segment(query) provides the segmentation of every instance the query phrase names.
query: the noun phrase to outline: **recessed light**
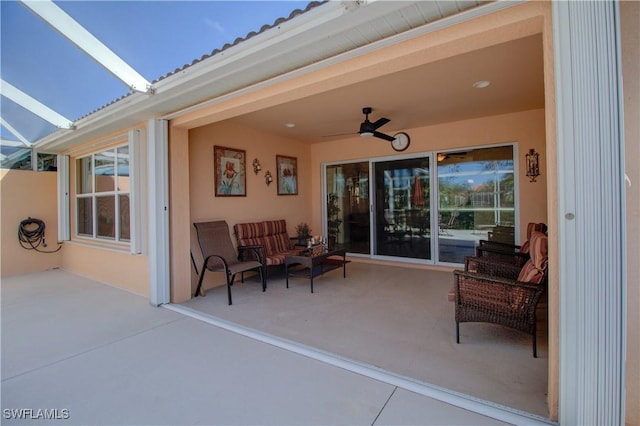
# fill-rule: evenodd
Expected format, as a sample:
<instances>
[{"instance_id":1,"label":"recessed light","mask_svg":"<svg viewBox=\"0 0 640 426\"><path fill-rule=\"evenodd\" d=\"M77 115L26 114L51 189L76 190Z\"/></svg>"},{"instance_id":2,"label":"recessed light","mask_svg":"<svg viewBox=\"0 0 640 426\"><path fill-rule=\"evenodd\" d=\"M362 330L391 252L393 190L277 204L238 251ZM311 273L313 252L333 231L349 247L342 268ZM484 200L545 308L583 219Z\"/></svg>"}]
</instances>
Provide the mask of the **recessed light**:
<instances>
[{"instance_id":1,"label":"recessed light","mask_svg":"<svg viewBox=\"0 0 640 426\"><path fill-rule=\"evenodd\" d=\"M477 89L485 88L489 86L491 84L489 81L482 80L480 81L474 82L472 86Z\"/></svg>"},{"instance_id":2,"label":"recessed light","mask_svg":"<svg viewBox=\"0 0 640 426\"><path fill-rule=\"evenodd\" d=\"M290 128L294 128L295 126L295 124L293 123L287 123L286 122L285 127Z\"/></svg>"}]
</instances>

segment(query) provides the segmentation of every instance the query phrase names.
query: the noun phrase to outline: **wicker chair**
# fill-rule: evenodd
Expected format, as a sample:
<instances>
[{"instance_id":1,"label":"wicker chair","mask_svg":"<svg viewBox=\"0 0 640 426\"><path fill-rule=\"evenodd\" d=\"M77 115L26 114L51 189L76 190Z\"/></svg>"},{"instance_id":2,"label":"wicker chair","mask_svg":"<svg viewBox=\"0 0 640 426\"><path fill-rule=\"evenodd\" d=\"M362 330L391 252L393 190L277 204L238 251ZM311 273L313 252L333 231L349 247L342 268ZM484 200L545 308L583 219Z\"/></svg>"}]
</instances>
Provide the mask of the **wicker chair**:
<instances>
[{"instance_id":1,"label":"wicker chair","mask_svg":"<svg viewBox=\"0 0 640 426\"><path fill-rule=\"evenodd\" d=\"M535 231L540 232L546 235L547 227L544 223L536 223L530 222L527 228L527 240L521 246L498 241L486 240L480 240L476 250L476 257L490 257L496 259L498 258L508 262L514 263L522 267L529 259L529 250L531 234Z\"/></svg>"},{"instance_id":2,"label":"wicker chair","mask_svg":"<svg viewBox=\"0 0 640 426\"><path fill-rule=\"evenodd\" d=\"M530 240L530 260L517 272L518 266L505 262L491 262L486 259L467 269L475 268L475 272L454 270L454 291L456 334L456 343L460 342L459 323L464 322L488 322L512 328L532 335L533 356L537 358L536 325L536 307L546 287L547 281L547 236L534 230ZM468 261L475 261L472 257Z\"/></svg>"},{"instance_id":3,"label":"wicker chair","mask_svg":"<svg viewBox=\"0 0 640 426\"><path fill-rule=\"evenodd\" d=\"M193 223L196 230L199 243L204 261L202 266L196 291L194 297L197 297L200 293L204 275L207 270L217 272L224 272L226 279L228 297L228 304L232 305L231 287L237 273L241 273L242 277L242 281L244 281L244 271L257 270L260 275L262 286L262 291L266 291L265 266L260 262L255 260L245 261L240 261L232 242L228 226L226 221L213 221L211 222L205 222ZM259 247L248 246L243 248L245 250L251 250L255 251L257 256Z\"/></svg>"}]
</instances>

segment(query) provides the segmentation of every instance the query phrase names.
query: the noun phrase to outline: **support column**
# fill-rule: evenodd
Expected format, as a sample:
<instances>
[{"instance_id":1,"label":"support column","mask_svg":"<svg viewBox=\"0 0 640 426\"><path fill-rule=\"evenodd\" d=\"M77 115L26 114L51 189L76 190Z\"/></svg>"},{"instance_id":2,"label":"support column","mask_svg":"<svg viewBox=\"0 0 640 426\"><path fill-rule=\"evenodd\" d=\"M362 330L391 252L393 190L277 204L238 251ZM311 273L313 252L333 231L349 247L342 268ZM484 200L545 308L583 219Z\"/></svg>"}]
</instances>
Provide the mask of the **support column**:
<instances>
[{"instance_id":1,"label":"support column","mask_svg":"<svg viewBox=\"0 0 640 426\"><path fill-rule=\"evenodd\" d=\"M189 133L187 129L170 126L170 137L169 149L171 161L170 182L171 204L170 214L171 218L171 303L178 303L183 302L192 298L192 281L193 271L190 254L191 246L192 225L190 205L189 156Z\"/></svg>"},{"instance_id":2,"label":"support column","mask_svg":"<svg viewBox=\"0 0 640 426\"><path fill-rule=\"evenodd\" d=\"M559 1L552 4L555 46L558 165L560 287L560 424L624 424L625 276L626 261L623 183L624 179L621 96L620 46L618 6L616 2L573 2Z\"/></svg>"},{"instance_id":3,"label":"support column","mask_svg":"<svg viewBox=\"0 0 640 426\"><path fill-rule=\"evenodd\" d=\"M169 217L168 178L168 151L167 122L163 120L148 120L148 143L147 150L149 171L148 175L149 241L149 300L152 305L158 306L169 302L170 277L169 260Z\"/></svg>"}]
</instances>

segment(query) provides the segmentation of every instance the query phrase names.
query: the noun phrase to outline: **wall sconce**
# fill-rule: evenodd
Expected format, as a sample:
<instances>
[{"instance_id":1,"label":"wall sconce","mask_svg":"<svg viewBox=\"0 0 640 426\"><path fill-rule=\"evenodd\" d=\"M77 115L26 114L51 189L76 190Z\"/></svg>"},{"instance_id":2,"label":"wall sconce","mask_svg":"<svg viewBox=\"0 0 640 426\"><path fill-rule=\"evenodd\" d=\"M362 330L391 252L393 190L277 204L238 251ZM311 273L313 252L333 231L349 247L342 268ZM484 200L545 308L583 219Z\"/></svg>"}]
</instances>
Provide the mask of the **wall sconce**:
<instances>
[{"instance_id":1,"label":"wall sconce","mask_svg":"<svg viewBox=\"0 0 640 426\"><path fill-rule=\"evenodd\" d=\"M526 176L530 177L530 182L536 182L536 178L540 175L539 166L539 153L536 152L535 149L530 149L526 156L526 165L527 169Z\"/></svg>"},{"instance_id":2,"label":"wall sconce","mask_svg":"<svg viewBox=\"0 0 640 426\"><path fill-rule=\"evenodd\" d=\"M264 176L265 178L265 183L266 183L268 187L273 180L273 178L270 172L271 171L266 171Z\"/></svg>"},{"instance_id":3,"label":"wall sconce","mask_svg":"<svg viewBox=\"0 0 640 426\"><path fill-rule=\"evenodd\" d=\"M253 161L253 170L256 175L261 171L261 165L258 159L256 157Z\"/></svg>"}]
</instances>

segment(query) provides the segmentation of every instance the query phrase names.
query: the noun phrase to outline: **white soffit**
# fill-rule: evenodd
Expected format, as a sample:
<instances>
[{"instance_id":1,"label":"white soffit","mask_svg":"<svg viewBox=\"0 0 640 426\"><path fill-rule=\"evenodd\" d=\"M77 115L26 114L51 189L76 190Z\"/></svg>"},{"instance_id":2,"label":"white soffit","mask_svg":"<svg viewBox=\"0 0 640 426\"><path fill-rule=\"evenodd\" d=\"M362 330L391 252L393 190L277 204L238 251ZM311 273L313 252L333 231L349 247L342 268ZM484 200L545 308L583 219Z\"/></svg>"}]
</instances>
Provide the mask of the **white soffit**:
<instances>
[{"instance_id":1,"label":"white soffit","mask_svg":"<svg viewBox=\"0 0 640 426\"><path fill-rule=\"evenodd\" d=\"M73 121L68 119L20 90L12 85L0 79L0 91L2 95L31 112L59 128L64 129L73 129ZM5 122L3 120L3 125L9 129ZM15 129L9 130L17 136L14 132Z\"/></svg>"},{"instance_id":2,"label":"white soffit","mask_svg":"<svg viewBox=\"0 0 640 426\"><path fill-rule=\"evenodd\" d=\"M153 93L153 87L147 80L81 25L57 6L51 0L22 0L23 4L47 23L54 29L73 43L128 86L134 91Z\"/></svg>"}]
</instances>

